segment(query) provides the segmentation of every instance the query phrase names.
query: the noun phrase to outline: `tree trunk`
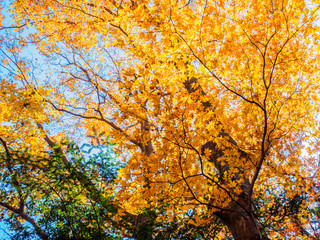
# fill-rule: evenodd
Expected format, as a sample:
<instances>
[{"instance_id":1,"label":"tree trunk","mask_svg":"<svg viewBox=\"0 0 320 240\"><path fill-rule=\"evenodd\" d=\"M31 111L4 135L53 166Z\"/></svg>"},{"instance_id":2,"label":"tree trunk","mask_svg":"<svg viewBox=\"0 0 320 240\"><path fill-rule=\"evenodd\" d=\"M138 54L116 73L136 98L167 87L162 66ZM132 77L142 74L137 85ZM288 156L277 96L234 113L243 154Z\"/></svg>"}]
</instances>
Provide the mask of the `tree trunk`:
<instances>
[{"instance_id":1,"label":"tree trunk","mask_svg":"<svg viewBox=\"0 0 320 240\"><path fill-rule=\"evenodd\" d=\"M270 239L268 237L263 230L263 229L260 223L252 213L250 217L247 212L243 211L241 212L224 212L220 217L221 220L225 223L232 235L235 240L266 240Z\"/></svg>"}]
</instances>

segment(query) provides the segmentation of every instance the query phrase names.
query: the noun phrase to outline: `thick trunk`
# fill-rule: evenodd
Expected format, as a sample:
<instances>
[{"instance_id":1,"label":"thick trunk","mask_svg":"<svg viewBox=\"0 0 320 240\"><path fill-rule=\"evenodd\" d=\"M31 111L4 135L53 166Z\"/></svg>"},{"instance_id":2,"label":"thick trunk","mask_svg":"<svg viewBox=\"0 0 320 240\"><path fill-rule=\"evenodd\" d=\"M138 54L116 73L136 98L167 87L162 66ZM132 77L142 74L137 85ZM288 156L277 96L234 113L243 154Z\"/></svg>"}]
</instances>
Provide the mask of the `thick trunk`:
<instances>
[{"instance_id":1,"label":"thick trunk","mask_svg":"<svg viewBox=\"0 0 320 240\"><path fill-rule=\"evenodd\" d=\"M234 178L237 180L243 179L243 183L236 188L242 189L242 194L236 194L233 189L228 189L230 194L238 201L231 200L228 209L232 209L235 211L222 211L216 215L225 223L235 240L265 240L269 239L258 219L254 216L253 212L254 212L251 199L251 192L250 194L251 185L249 180L240 174L246 171L241 166L237 166L239 170L239 174L235 174ZM202 150L209 149L211 152L210 160L214 163L216 168L220 173L222 175L228 172L230 167L223 159L224 153L214 142L209 141L203 145ZM206 94L200 85L197 78L193 77L184 82L186 90L191 94L199 90L204 96ZM239 153L239 157L249 160L250 156L245 152L238 148L236 143L228 133L227 134L222 128L218 136L219 137L223 137L235 147ZM202 102L205 111L208 109L214 110L210 102ZM198 101L198 99L194 99L194 101Z\"/></svg>"},{"instance_id":2,"label":"thick trunk","mask_svg":"<svg viewBox=\"0 0 320 240\"><path fill-rule=\"evenodd\" d=\"M243 211L244 212L229 212L225 213L220 216L221 220L225 223L232 235L235 240L265 240L269 239L263 230L263 229L259 221L254 216L254 215L249 216L249 214Z\"/></svg>"}]
</instances>

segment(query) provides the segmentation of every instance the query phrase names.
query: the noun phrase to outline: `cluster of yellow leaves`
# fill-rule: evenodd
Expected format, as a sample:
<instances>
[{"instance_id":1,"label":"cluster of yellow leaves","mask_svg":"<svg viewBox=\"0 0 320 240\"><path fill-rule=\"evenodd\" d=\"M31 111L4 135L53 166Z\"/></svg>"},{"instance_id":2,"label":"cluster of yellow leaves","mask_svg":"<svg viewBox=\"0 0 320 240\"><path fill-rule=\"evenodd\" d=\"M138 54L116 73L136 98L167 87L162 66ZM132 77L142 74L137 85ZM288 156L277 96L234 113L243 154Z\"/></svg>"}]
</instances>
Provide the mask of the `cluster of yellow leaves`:
<instances>
[{"instance_id":1,"label":"cluster of yellow leaves","mask_svg":"<svg viewBox=\"0 0 320 240\"><path fill-rule=\"evenodd\" d=\"M52 121L53 117L46 107L47 103L44 102L44 97L48 96L49 92L46 90L40 88L36 90L32 89L27 89L23 87L18 87L16 83L10 82L3 79L0 83L1 88L0 97L0 107L1 111L0 122L0 133L1 137L8 145L14 149L18 149L22 147L26 147L30 149L31 153L35 153L43 150L43 134L39 130L36 123L48 123Z\"/></svg>"}]
</instances>

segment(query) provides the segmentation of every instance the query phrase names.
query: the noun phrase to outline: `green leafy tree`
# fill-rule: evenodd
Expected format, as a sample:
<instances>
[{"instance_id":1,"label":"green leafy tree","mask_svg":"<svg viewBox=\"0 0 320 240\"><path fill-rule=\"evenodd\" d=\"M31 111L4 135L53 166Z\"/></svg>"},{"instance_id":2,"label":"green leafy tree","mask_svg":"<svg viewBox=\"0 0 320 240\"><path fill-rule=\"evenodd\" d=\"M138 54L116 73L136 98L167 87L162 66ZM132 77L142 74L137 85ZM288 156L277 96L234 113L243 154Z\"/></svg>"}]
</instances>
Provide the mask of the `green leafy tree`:
<instances>
[{"instance_id":1,"label":"green leafy tree","mask_svg":"<svg viewBox=\"0 0 320 240\"><path fill-rule=\"evenodd\" d=\"M28 236L37 235L44 239L114 239L119 233L113 221L117 208L113 201L114 186L113 181L121 165L117 162L109 146L99 146L97 153L91 153L98 148L91 146L87 154L82 153L76 144L70 142L65 144L66 151L65 155L61 155L59 145L53 146L54 151L50 152L48 157L33 156L26 151L13 150L7 147L7 152L1 155L1 168L8 169L7 174L2 174L2 184L1 193L6 202L1 202L1 206L8 210L7 215L7 222L11 225L12 229L18 232L13 239L23 239ZM22 224L23 220L32 223L33 229L28 224ZM15 207L17 200L19 208Z\"/></svg>"}]
</instances>

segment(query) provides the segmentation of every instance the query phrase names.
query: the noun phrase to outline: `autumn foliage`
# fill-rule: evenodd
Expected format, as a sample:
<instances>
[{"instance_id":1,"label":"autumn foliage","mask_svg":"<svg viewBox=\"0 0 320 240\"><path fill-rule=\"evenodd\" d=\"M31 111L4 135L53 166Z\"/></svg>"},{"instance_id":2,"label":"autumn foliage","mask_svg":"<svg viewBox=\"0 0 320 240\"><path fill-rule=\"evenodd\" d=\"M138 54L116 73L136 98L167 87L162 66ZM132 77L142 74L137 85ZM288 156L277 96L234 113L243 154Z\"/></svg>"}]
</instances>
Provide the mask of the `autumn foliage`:
<instances>
[{"instance_id":1,"label":"autumn foliage","mask_svg":"<svg viewBox=\"0 0 320 240\"><path fill-rule=\"evenodd\" d=\"M319 58L319 3L315 1L293 0L243 0L191 0L187 1L155 0L96 0L15 0L10 7L12 14L15 46L3 45L2 54L6 76L1 80L0 107L2 111L0 131L3 152L20 147L29 148L32 154L46 155L42 152L58 148L62 155L65 148L57 143L64 138L73 138L73 133L80 134L82 139L88 135L93 144L100 145L106 135L115 145L114 150L127 166L120 170L115 183L115 203L119 209L114 221L152 211L155 215L155 222L167 223L154 230L154 237L167 226L184 221L177 229L186 227L186 214L192 212L188 224L195 226L221 226L210 238L225 240L229 233L236 239L317 239L319 235L318 217L319 183ZM41 61L21 56L31 50L37 53ZM44 123L51 127L51 136L45 134ZM148 223L148 216L143 215L140 224Z\"/></svg>"}]
</instances>

